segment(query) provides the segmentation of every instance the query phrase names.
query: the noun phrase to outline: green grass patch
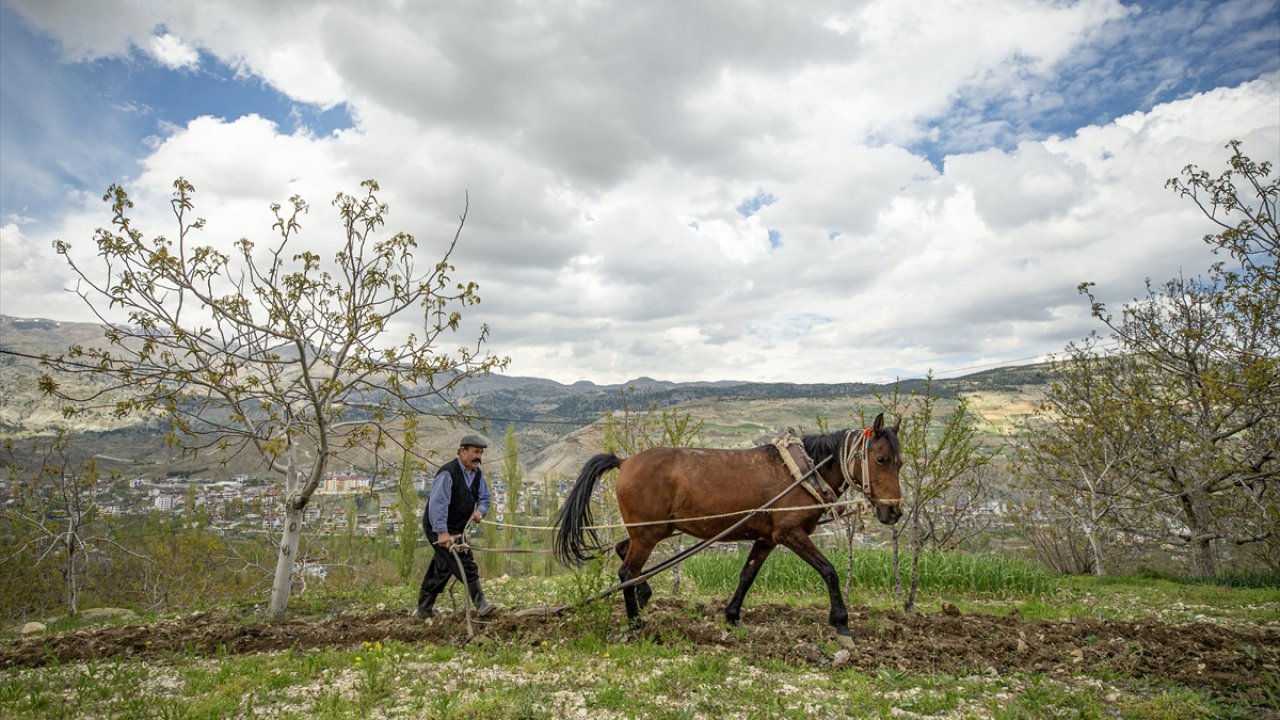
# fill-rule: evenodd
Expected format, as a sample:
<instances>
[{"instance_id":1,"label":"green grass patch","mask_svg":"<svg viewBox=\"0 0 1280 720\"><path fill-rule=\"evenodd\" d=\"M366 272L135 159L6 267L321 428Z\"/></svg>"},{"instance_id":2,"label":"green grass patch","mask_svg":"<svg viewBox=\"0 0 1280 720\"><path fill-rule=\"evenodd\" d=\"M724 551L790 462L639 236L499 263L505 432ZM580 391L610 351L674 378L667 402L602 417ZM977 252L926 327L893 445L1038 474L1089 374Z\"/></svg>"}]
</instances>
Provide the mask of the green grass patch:
<instances>
[{"instance_id":1,"label":"green grass patch","mask_svg":"<svg viewBox=\"0 0 1280 720\"><path fill-rule=\"evenodd\" d=\"M1154 617L1163 622L1187 622L1229 618L1233 620L1264 624L1280 622L1280 587L1242 588L1203 582L1132 576L1112 577L1073 576L1062 578L1056 603L1059 614L1053 617L1085 617L1097 619L1128 619L1139 616Z\"/></svg>"},{"instance_id":2,"label":"green grass patch","mask_svg":"<svg viewBox=\"0 0 1280 720\"><path fill-rule=\"evenodd\" d=\"M632 717L659 718L757 717L782 718L835 717L891 717L894 712L926 717L974 717L1177 718L1250 717L1247 707L1217 699L1205 692L1186 688L1149 686L1140 680L1115 679L1097 683L1040 674L954 676L903 671L892 667L869 671L796 666L775 659L758 661L729 652L672 647L648 641L606 642L599 651L586 652L570 643L523 650L523 662L512 664L511 649L499 645L447 649L400 643L370 643L347 649L275 653L257 656L192 659L182 656L149 663L126 661L0 673L0 716L16 719L74 717L185 718L262 717L325 719L380 717L483 718Z\"/></svg>"},{"instance_id":3,"label":"green grass patch","mask_svg":"<svg viewBox=\"0 0 1280 720\"><path fill-rule=\"evenodd\" d=\"M1072 718L1259 718L1258 706L1280 706L1280 680L1246 698L1091 667L1050 673L1017 672L965 675L885 667L866 669L753 657L732 647L734 638L745 641L758 627L726 628L727 646L628 634L620 626L620 600L612 597L601 605L612 609L607 629L565 617L562 635L541 640L497 635L460 646L377 641L352 646L246 655L179 653L145 662L125 659L0 671L0 718L200 718L255 717L326 719L380 717L469 718L643 717L648 718L769 717L892 717L894 712L923 717ZM1024 569L978 556L956 556L950 563L923 565L922 602L946 601L994 615L1019 611L1024 619L1090 617L1127 620L1146 617L1181 623L1202 616L1225 622L1273 623L1280 612L1280 592L1270 588L1242 588L1150 578L1053 577L1029 582L1017 578ZM611 583L616 564L612 558L582 575L489 581L488 594L522 606L570 600ZM757 585L771 602L824 605L826 600L815 572L788 552L778 552L765 565ZM739 554L705 554L687 562L681 597L695 613L705 601L722 602L731 594L744 558ZM875 584L874 572L887 573L888 553L857 551L854 591L892 604L892 593ZM335 607L361 612L394 601L410 606L413 591L398 587L329 597ZM654 588L658 600L672 592L665 579ZM1260 648L1241 646L1242 665ZM305 604L307 612L322 612L317 600ZM837 648L822 645L822 653L831 657Z\"/></svg>"},{"instance_id":4,"label":"green grass patch","mask_svg":"<svg viewBox=\"0 0 1280 720\"><path fill-rule=\"evenodd\" d=\"M927 553L921 556L919 588L927 592L969 593L1037 597L1052 594L1058 587L1059 578L1036 563L1004 556L951 552L947 553ZM813 568L789 551L778 550L763 565L752 590L805 594L825 591L820 577ZM684 562L685 570L701 590L733 593L747 553L740 551L733 553L703 553ZM890 592L895 586L891 551L885 549L854 550L852 558L852 589L873 592ZM841 577L842 588L850 569L850 559L845 551L832 551L827 554ZM903 562L903 583L907 583L908 566Z\"/></svg>"}]
</instances>

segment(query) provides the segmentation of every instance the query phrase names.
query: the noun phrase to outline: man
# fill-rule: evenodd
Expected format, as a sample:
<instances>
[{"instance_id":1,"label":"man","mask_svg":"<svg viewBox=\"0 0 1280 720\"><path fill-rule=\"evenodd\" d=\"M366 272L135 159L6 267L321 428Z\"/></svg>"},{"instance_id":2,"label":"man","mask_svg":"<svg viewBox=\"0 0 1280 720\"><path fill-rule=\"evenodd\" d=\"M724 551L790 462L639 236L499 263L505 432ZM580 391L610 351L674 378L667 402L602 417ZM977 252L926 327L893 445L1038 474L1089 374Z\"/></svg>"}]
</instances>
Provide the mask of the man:
<instances>
[{"instance_id":1,"label":"man","mask_svg":"<svg viewBox=\"0 0 1280 720\"><path fill-rule=\"evenodd\" d=\"M466 549L455 554L449 550L454 543L454 537L462 535L469 520L479 522L487 513L490 506L490 494L480 466L487 441L479 435L469 434L462 437L456 458L442 466L434 479L423 516L423 528L435 552L421 584L416 615L420 620L435 617L434 604L439 593L443 591L450 577L457 577L466 587L478 616L485 617L497 608L486 600L480 587L478 569L472 554ZM459 575L459 559L465 577Z\"/></svg>"}]
</instances>

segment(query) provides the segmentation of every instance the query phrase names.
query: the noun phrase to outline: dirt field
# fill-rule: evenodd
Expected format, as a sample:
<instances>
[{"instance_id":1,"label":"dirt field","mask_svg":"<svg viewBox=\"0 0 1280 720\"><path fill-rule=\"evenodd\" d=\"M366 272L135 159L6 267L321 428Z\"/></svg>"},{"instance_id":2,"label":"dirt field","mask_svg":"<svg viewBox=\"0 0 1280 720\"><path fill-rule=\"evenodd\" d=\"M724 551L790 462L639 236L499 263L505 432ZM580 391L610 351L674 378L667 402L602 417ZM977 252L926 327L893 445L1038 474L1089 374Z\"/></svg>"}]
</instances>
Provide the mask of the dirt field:
<instances>
[{"instance_id":1,"label":"dirt field","mask_svg":"<svg viewBox=\"0 0 1280 720\"><path fill-rule=\"evenodd\" d=\"M923 615L854 607L849 620L857 648L841 654L826 620L826 608L767 605L745 609L741 626L730 630L723 622L719 605L658 599L646 610L644 627L635 634L662 643L681 643L706 652L734 652L744 657L778 659L794 665L823 666L839 664L867 670L890 668L911 672L974 673L1042 672L1063 675L1107 671L1131 677L1166 680L1224 694L1262 699L1274 691L1280 672L1280 635L1275 628L1197 623L1171 625L1148 621L1037 621L961 613L950 606L937 614ZM155 624L88 627L53 636L13 640L0 644L0 669L119 657L158 659L173 653L209 655L355 645L365 641L393 639L405 642L462 645L469 642L529 644L560 641L582 632L579 621L569 616L521 616L507 608L485 622L475 624L475 637L468 639L462 614L448 614L428 622L416 620L403 610L282 621L277 623L247 621L220 613L204 613Z\"/></svg>"}]
</instances>

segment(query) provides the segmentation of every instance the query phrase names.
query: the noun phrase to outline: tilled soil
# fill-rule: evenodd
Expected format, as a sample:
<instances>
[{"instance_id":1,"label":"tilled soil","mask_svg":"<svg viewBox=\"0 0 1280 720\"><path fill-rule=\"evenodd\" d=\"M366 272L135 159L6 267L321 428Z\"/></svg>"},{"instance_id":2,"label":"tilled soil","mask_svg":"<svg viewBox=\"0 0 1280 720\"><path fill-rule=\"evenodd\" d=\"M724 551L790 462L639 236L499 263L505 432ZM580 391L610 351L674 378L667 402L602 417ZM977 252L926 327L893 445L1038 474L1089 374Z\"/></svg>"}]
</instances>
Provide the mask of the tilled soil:
<instances>
[{"instance_id":1,"label":"tilled soil","mask_svg":"<svg viewBox=\"0 0 1280 720\"><path fill-rule=\"evenodd\" d=\"M744 657L781 660L796 665L852 667L865 670L888 668L911 672L982 673L1039 672L1066 674L1107 672L1135 678L1157 679L1228 694L1259 697L1271 695L1280 672L1280 634L1275 627L1205 623L1167 624L1146 620L1120 622L1095 620L1047 621L962 613L949 605L936 614L918 614L859 607L851 609L850 622L855 648L844 654L826 620L827 607L767 605L744 609L741 626L730 628L724 623L720 605L661 598L646 608L644 627L631 633L615 632L619 640L639 637L662 643L680 643L701 651L735 653ZM567 639L585 631L582 617L521 612L504 609L482 622L475 622L470 638L463 613L446 613L431 621L416 620L408 610L388 610L271 622L235 617L223 612L197 614L152 624L87 627L47 637L26 638L0 643L0 669L121 657L155 659L174 654L209 656L352 645L379 640L456 645L472 643L537 645Z\"/></svg>"}]
</instances>

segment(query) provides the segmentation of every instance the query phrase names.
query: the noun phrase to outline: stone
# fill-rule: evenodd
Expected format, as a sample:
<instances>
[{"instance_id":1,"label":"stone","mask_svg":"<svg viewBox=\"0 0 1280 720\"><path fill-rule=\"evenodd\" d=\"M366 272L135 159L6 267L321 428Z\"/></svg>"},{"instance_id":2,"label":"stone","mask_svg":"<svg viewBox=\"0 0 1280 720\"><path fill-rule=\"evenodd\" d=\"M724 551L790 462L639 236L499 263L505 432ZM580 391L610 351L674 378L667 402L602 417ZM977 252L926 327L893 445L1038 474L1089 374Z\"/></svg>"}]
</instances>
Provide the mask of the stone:
<instances>
[{"instance_id":1,"label":"stone","mask_svg":"<svg viewBox=\"0 0 1280 720\"><path fill-rule=\"evenodd\" d=\"M131 618L136 617L136 613L127 609L106 607L108 608L92 608L84 610L78 615L83 621L91 621L112 618Z\"/></svg>"}]
</instances>

